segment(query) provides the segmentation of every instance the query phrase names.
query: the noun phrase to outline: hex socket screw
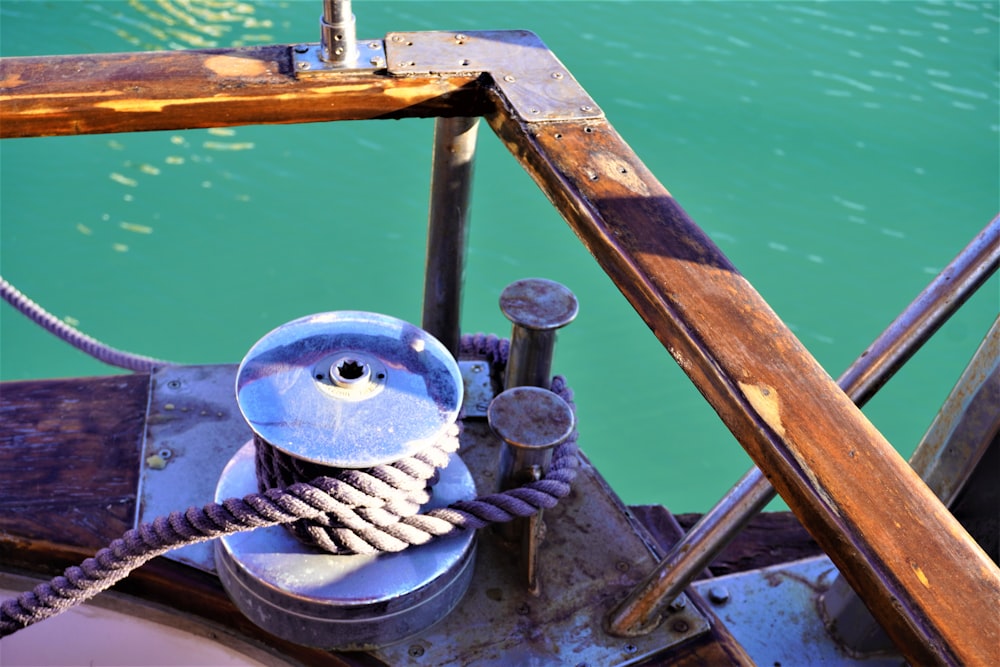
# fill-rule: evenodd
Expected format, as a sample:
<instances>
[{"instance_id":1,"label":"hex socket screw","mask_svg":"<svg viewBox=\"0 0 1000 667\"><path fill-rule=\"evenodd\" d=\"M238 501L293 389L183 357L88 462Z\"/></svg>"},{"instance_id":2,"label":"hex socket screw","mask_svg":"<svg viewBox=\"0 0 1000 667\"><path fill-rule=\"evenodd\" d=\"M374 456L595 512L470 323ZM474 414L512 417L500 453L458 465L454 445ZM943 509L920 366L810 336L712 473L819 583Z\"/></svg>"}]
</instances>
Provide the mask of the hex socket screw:
<instances>
[{"instance_id":1,"label":"hex socket screw","mask_svg":"<svg viewBox=\"0 0 1000 667\"><path fill-rule=\"evenodd\" d=\"M575 416L570 406L559 396L543 388L522 386L506 390L493 399L487 411L488 422L493 431L503 442L501 448L499 486L501 491L543 478L550 464L554 448L568 439L575 428ZM498 529L502 540L520 547L522 569L530 592L537 594L539 590L537 574L537 555L542 536L542 511L533 516L500 525Z\"/></svg>"},{"instance_id":2,"label":"hex socket screw","mask_svg":"<svg viewBox=\"0 0 1000 667\"><path fill-rule=\"evenodd\" d=\"M574 320L579 310L578 302L572 291L559 283L546 279L532 278L516 281L505 288L500 297L500 308L504 315L513 323L510 352L506 371L505 388L524 386L549 387L556 331Z\"/></svg>"}]
</instances>

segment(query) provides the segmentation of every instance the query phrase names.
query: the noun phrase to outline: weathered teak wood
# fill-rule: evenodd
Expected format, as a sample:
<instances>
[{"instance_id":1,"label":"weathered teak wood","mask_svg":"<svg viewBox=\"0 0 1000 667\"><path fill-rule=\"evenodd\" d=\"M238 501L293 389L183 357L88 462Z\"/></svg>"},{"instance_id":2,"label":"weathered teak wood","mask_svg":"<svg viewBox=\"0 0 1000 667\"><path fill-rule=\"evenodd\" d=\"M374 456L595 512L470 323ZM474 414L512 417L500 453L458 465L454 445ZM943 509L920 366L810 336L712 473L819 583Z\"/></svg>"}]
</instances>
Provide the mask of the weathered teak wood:
<instances>
[{"instance_id":1,"label":"weathered teak wood","mask_svg":"<svg viewBox=\"0 0 1000 667\"><path fill-rule=\"evenodd\" d=\"M686 214L608 123L602 121L525 124L502 112L491 116L490 123L558 208L593 255L713 407L810 532L861 595L902 652L914 664L990 664L996 659L1000 638L1000 622L985 622L974 632L969 632L969 609L995 609L1000 601L1000 571L847 397L715 245Z\"/></svg>"},{"instance_id":2,"label":"weathered teak wood","mask_svg":"<svg viewBox=\"0 0 1000 667\"><path fill-rule=\"evenodd\" d=\"M135 517L140 454L149 381L149 375L126 375L101 378L48 381L11 382L0 384L0 423L4 432L0 442L0 533L56 543L68 552L88 556L132 527Z\"/></svg>"},{"instance_id":3,"label":"weathered teak wood","mask_svg":"<svg viewBox=\"0 0 1000 667\"><path fill-rule=\"evenodd\" d=\"M48 578L89 557L134 526L141 454L150 380L147 374L104 377L0 383L0 567ZM383 664L360 654L340 656L286 642L259 630L230 602L218 580L192 568L159 557L133 573L115 589L203 618L280 653L287 660L326 667L360 667Z\"/></svg>"},{"instance_id":4,"label":"weathered teak wood","mask_svg":"<svg viewBox=\"0 0 1000 667\"><path fill-rule=\"evenodd\" d=\"M297 78L293 72L289 45L229 49L43 57L4 58L0 62L0 138L216 127L237 125L457 115L480 116L487 110L482 89L469 75L450 77L410 77L400 80L372 70L347 73L333 77Z\"/></svg>"},{"instance_id":5,"label":"weathered teak wood","mask_svg":"<svg viewBox=\"0 0 1000 667\"><path fill-rule=\"evenodd\" d=\"M522 122L526 110L514 109L481 77L439 75L395 78L375 73L348 73L298 80L290 72L287 46L250 49L11 60L0 64L0 135L18 136L433 115L478 115L485 91L495 103L490 124L553 201L594 256L744 446L767 477L868 604L905 656L914 664L943 663L990 664L1000 643L1000 623L977 616L977 630L969 632L969 610L995 609L1000 601L1000 572L830 378L706 235L695 225L606 121Z\"/></svg>"}]
</instances>

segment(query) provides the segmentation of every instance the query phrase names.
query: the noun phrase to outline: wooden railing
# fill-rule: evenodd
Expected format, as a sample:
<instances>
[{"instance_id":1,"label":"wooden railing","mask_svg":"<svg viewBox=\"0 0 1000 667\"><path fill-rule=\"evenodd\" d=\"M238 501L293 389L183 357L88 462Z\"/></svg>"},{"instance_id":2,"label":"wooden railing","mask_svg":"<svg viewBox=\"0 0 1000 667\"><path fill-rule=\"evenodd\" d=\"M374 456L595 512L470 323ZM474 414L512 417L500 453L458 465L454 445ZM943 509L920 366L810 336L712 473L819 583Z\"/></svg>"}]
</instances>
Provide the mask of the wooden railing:
<instances>
[{"instance_id":1,"label":"wooden railing","mask_svg":"<svg viewBox=\"0 0 1000 667\"><path fill-rule=\"evenodd\" d=\"M578 102L583 93L554 56L531 35L499 32L450 36L434 33L410 33L405 40L385 39L387 67L297 76L292 46L149 53L4 59L0 64L0 137L19 137L407 117L482 116L547 195L597 261L712 406L808 530L823 547L911 664L990 664L1000 644L996 623L983 625L976 620L1000 606L1000 571L834 382L746 280L649 171L596 107ZM557 90L545 85L544 76L566 84ZM400 41L418 50L391 51ZM424 40L436 48L421 50Z\"/></svg>"}]
</instances>

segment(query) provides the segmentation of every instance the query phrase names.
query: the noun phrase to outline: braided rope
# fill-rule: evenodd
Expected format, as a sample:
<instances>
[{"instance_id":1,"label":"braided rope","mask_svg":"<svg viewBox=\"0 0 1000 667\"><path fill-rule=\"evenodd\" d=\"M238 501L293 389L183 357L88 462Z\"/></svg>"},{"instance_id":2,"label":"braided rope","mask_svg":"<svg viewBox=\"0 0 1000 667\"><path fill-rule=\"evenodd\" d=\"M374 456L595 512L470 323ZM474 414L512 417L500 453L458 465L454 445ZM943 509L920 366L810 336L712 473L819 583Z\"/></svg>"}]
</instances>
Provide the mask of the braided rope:
<instances>
[{"instance_id":1,"label":"braided rope","mask_svg":"<svg viewBox=\"0 0 1000 667\"><path fill-rule=\"evenodd\" d=\"M320 476L309 483L295 482L282 489L266 489L259 493L170 514L132 529L80 565L68 568L64 574L0 604L0 638L85 601L114 585L142 564L175 548L258 527L305 522L304 529L314 544L333 553L396 552L454 532L530 516L553 506L570 492L570 484L576 474L577 431L554 451L551 466L545 478L508 491L457 503L422 514L411 513L409 505L420 497L415 490L418 484L427 487L427 466L437 469L433 462L457 449L457 425L429 451L407 460L362 471L345 471L338 477ZM462 352L480 355L501 366L506 362L507 341L479 334L462 339ZM573 407L572 392L561 376L552 380L551 390ZM401 490L392 483L399 478L403 483L402 498L394 495ZM380 497L376 491L387 491L387 497Z\"/></svg>"},{"instance_id":2,"label":"braided rope","mask_svg":"<svg viewBox=\"0 0 1000 667\"><path fill-rule=\"evenodd\" d=\"M106 364L139 372L151 372L153 368L174 365L170 362L131 353L108 346L68 325L33 301L0 276L0 296L16 309L46 330L92 357Z\"/></svg>"}]
</instances>

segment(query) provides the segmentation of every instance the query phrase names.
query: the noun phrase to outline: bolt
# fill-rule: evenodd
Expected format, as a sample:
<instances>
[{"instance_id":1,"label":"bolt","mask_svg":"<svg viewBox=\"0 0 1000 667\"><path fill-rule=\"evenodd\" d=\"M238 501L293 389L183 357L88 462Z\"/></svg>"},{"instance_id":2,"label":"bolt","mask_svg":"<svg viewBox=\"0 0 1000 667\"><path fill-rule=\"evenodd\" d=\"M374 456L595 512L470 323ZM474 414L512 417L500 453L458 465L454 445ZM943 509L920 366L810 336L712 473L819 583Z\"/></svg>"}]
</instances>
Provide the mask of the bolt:
<instances>
[{"instance_id":1,"label":"bolt","mask_svg":"<svg viewBox=\"0 0 1000 667\"><path fill-rule=\"evenodd\" d=\"M409 647L408 651L409 657L420 657L424 655L425 649L421 645L415 644Z\"/></svg>"},{"instance_id":2,"label":"bolt","mask_svg":"<svg viewBox=\"0 0 1000 667\"><path fill-rule=\"evenodd\" d=\"M455 35L455 40L459 42L463 42L467 40L467 36L463 34L459 34Z\"/></svg>"},{"instance_id":3,"label":"bolt","mask_svg":"<svg viewBox=\"0 0 1000 667\"><path fill-rule=\"evenodd\" d=\"M686 633L689 629L689 625L686 621L682 620L677 620L672 624L672 628L674 632L681 633Z\"/></svg>"},{"instance_id":4,"label":"bolt","mask_svg":"<svg viewBox=\"0 0 1000 667\"><path fill-rule=\"evenodd\" d=\"M714 604L721 605L729 601L730 595L727 589L722 586L712 586L708 593L709 600Z\"/></svg>"},{"instance_id":5,"label":"bolt","mask_svg":"<svg viewBox=\"0 0 1000 667\"><path fill-rule=\"evenodd\" d=\"M369 61L371 65L378 67L384 65L384 59L379 56L374 56Z\"/></svg>"},{"instance_id":6,"label":"bolt","mask_svg":"<svg viewBox=\"0 0 1000 667\"><path fill-rule=\"evenodd\" d=\"M682 596L677 598L672 602L668 605L668 609L673 612L679 611L686 608L687 602L685 597Z\"/></svg>"}]
</instances>

